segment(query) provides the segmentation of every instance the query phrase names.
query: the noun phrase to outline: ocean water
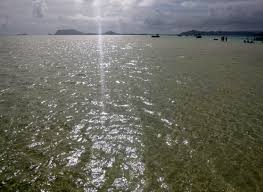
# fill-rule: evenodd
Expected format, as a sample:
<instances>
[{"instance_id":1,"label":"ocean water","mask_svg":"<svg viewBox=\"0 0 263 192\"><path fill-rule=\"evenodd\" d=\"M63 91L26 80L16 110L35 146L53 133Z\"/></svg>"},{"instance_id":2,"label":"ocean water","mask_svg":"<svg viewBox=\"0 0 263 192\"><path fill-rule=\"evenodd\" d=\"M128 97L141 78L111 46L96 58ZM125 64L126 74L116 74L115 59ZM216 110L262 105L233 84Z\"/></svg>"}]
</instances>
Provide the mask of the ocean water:
<instances>
[{"instance_id":1,"label":"ocean water","mask_svg":"<svg viewBox=\"0 0 263 192\"><path fill-rule=\"evenodd\" d=\"M88 192L107 191L141 191L194 192L198 191L219 192L259 192L263 190L263 43L245 44L237 40L226 43L204 39L165 37L154 39L144 36L27 36L23 37L0 37L0 191L84 191Z\"/></svg>"}]
</instances>

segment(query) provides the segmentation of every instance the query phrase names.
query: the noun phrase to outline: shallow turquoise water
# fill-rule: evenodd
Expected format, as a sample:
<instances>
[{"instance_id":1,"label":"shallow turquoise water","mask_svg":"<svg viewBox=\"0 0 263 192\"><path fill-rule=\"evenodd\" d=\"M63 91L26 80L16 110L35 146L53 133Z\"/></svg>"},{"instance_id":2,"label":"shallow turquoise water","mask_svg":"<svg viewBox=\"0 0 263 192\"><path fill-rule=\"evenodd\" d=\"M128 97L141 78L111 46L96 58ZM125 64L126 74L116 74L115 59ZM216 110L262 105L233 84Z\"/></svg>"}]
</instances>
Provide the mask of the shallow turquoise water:
<instances>
[{"instance_id":1,"label":"shallow turquoise water","mask_svg":"<svg viewBox=\"0 0 263 192\"><path fill-rule=\"evenodd\" d=\"M0 191L7 191L172 191L184 192L194 191L217 191L242 192L263 190L263 84L263 44L245 44L236 40L225 43L202 39L167 37L152 39L148 37L118 36L88 36L32 37L0 37Z\"/></svg>"}]
</instances>

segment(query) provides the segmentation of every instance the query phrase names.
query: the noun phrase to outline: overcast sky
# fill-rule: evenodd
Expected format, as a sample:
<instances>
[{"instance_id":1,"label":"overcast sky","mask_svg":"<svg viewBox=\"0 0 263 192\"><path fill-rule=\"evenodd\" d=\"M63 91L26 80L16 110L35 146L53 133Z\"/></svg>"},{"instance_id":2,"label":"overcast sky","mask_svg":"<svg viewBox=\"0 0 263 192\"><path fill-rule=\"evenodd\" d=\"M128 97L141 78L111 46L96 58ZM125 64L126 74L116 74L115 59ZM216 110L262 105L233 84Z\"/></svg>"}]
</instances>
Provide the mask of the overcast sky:
<instances>
[{"instance_id":1,"label":"overcast sky","mask_svg":"<svg viewBox=\"0 0 263 192\"><path fill-rule=\"evenodd\" d=\"M192 29L203 30L263 30L263 0L106 0L12 0L0 0L0 34L7 34L25 33L34 34L42 34L53 33L58 29L76 29L85 32L98 32L98 21L102 26L102 31L112 30L116 32L127 33L131 32L136 33L176 33Z\"/></svg>"}]
</instances>

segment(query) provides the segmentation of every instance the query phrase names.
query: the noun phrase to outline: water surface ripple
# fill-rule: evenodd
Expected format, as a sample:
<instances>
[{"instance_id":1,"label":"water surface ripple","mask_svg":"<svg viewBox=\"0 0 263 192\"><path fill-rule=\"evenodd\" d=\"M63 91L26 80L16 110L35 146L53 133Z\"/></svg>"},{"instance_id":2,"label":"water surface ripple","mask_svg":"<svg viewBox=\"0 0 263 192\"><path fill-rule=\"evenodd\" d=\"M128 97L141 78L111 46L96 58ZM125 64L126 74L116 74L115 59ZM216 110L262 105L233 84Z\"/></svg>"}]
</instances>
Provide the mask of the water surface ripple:
<instances>
[{"instance_id":1,"label":"water surface ripple","mask_svg":"<svg viewBox=\"0 0 263 192\"><path fill-rule=\"evenodd\" d=\"M101 36L99 40L96 36L40 37L0 37L0 191L85 191L89 192L106 191L168 191L189 192L201 191L258 192L263 190L263 120L263 93L262 89L263 79L263 46L259 44L248 45L235 42L225 44L207 39L199 40L187 38L164 37L159 39L138 36Z\"/></svg>"}]
</instances>

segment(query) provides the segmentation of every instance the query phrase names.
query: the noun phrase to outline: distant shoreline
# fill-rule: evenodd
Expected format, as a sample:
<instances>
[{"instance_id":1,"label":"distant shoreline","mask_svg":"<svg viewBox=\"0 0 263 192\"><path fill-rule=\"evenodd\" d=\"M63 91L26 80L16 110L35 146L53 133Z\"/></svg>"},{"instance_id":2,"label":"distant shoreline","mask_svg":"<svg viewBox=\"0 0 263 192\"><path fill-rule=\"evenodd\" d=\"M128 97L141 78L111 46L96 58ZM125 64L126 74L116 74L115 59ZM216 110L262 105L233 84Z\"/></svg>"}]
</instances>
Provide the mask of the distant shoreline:
<instances>
[{"instance_id":1,"label":"distant shoreline","mask_svg":"<svg viewBox=\"0 0 263 192\"><path fill-rule=\"evenodd\" d=\"M244 37L263 37L263 31L206 31L190 30L192 31L188 31L177 34L170 34L160 33L160 36L180 36L178 37L185 36L195 36L199 35L204 36L223 36ZM42 36L46 35L53 36L62 36L71 35L78 36L76 35L86 36L107 35L116 36L120 35L121 36L147 36L156 35L153 33L117 33L112 31L108 31L104 33L100 34L96 33L86 33L73 29L60 29L62 30L57 30L54 34L48 33L50 34L30 34L26 33L10 34L0 34L0 36Z\"/></svg>"},{"instance_id":2,"label":"distant shoreline","mask_svg":"<svg viewBox=\"0 0 263 192\"><path fill-rule=\"evenodd\" d=\"M263 36L263 31L204 31L190 30L192 31L188 31L177 34L159 34L162 36L194 36L198 35L209 36L250 36L248 37L255 36ZM53 35L99 35L101 34L95 33L85 33L72 29L63 29L61 30L57 30L55 34ZM154 33L117 33L112 31L108 31L100 35L154 35Z\"/></svg>"},{"instance_id":3,"label":"distant shoreline","mask_svg":"<svg viewBox=\"0 0 263 192\"><path fill-rule=\"evenodd\" d=\"M263 31L202 31L193 30L189 31L183 32L177 35L182 36L194 36L198 35L207 36L236 36L241 37L245 36L249 37L256 36L263 36Z\"/></svg>"}]
</instances>

